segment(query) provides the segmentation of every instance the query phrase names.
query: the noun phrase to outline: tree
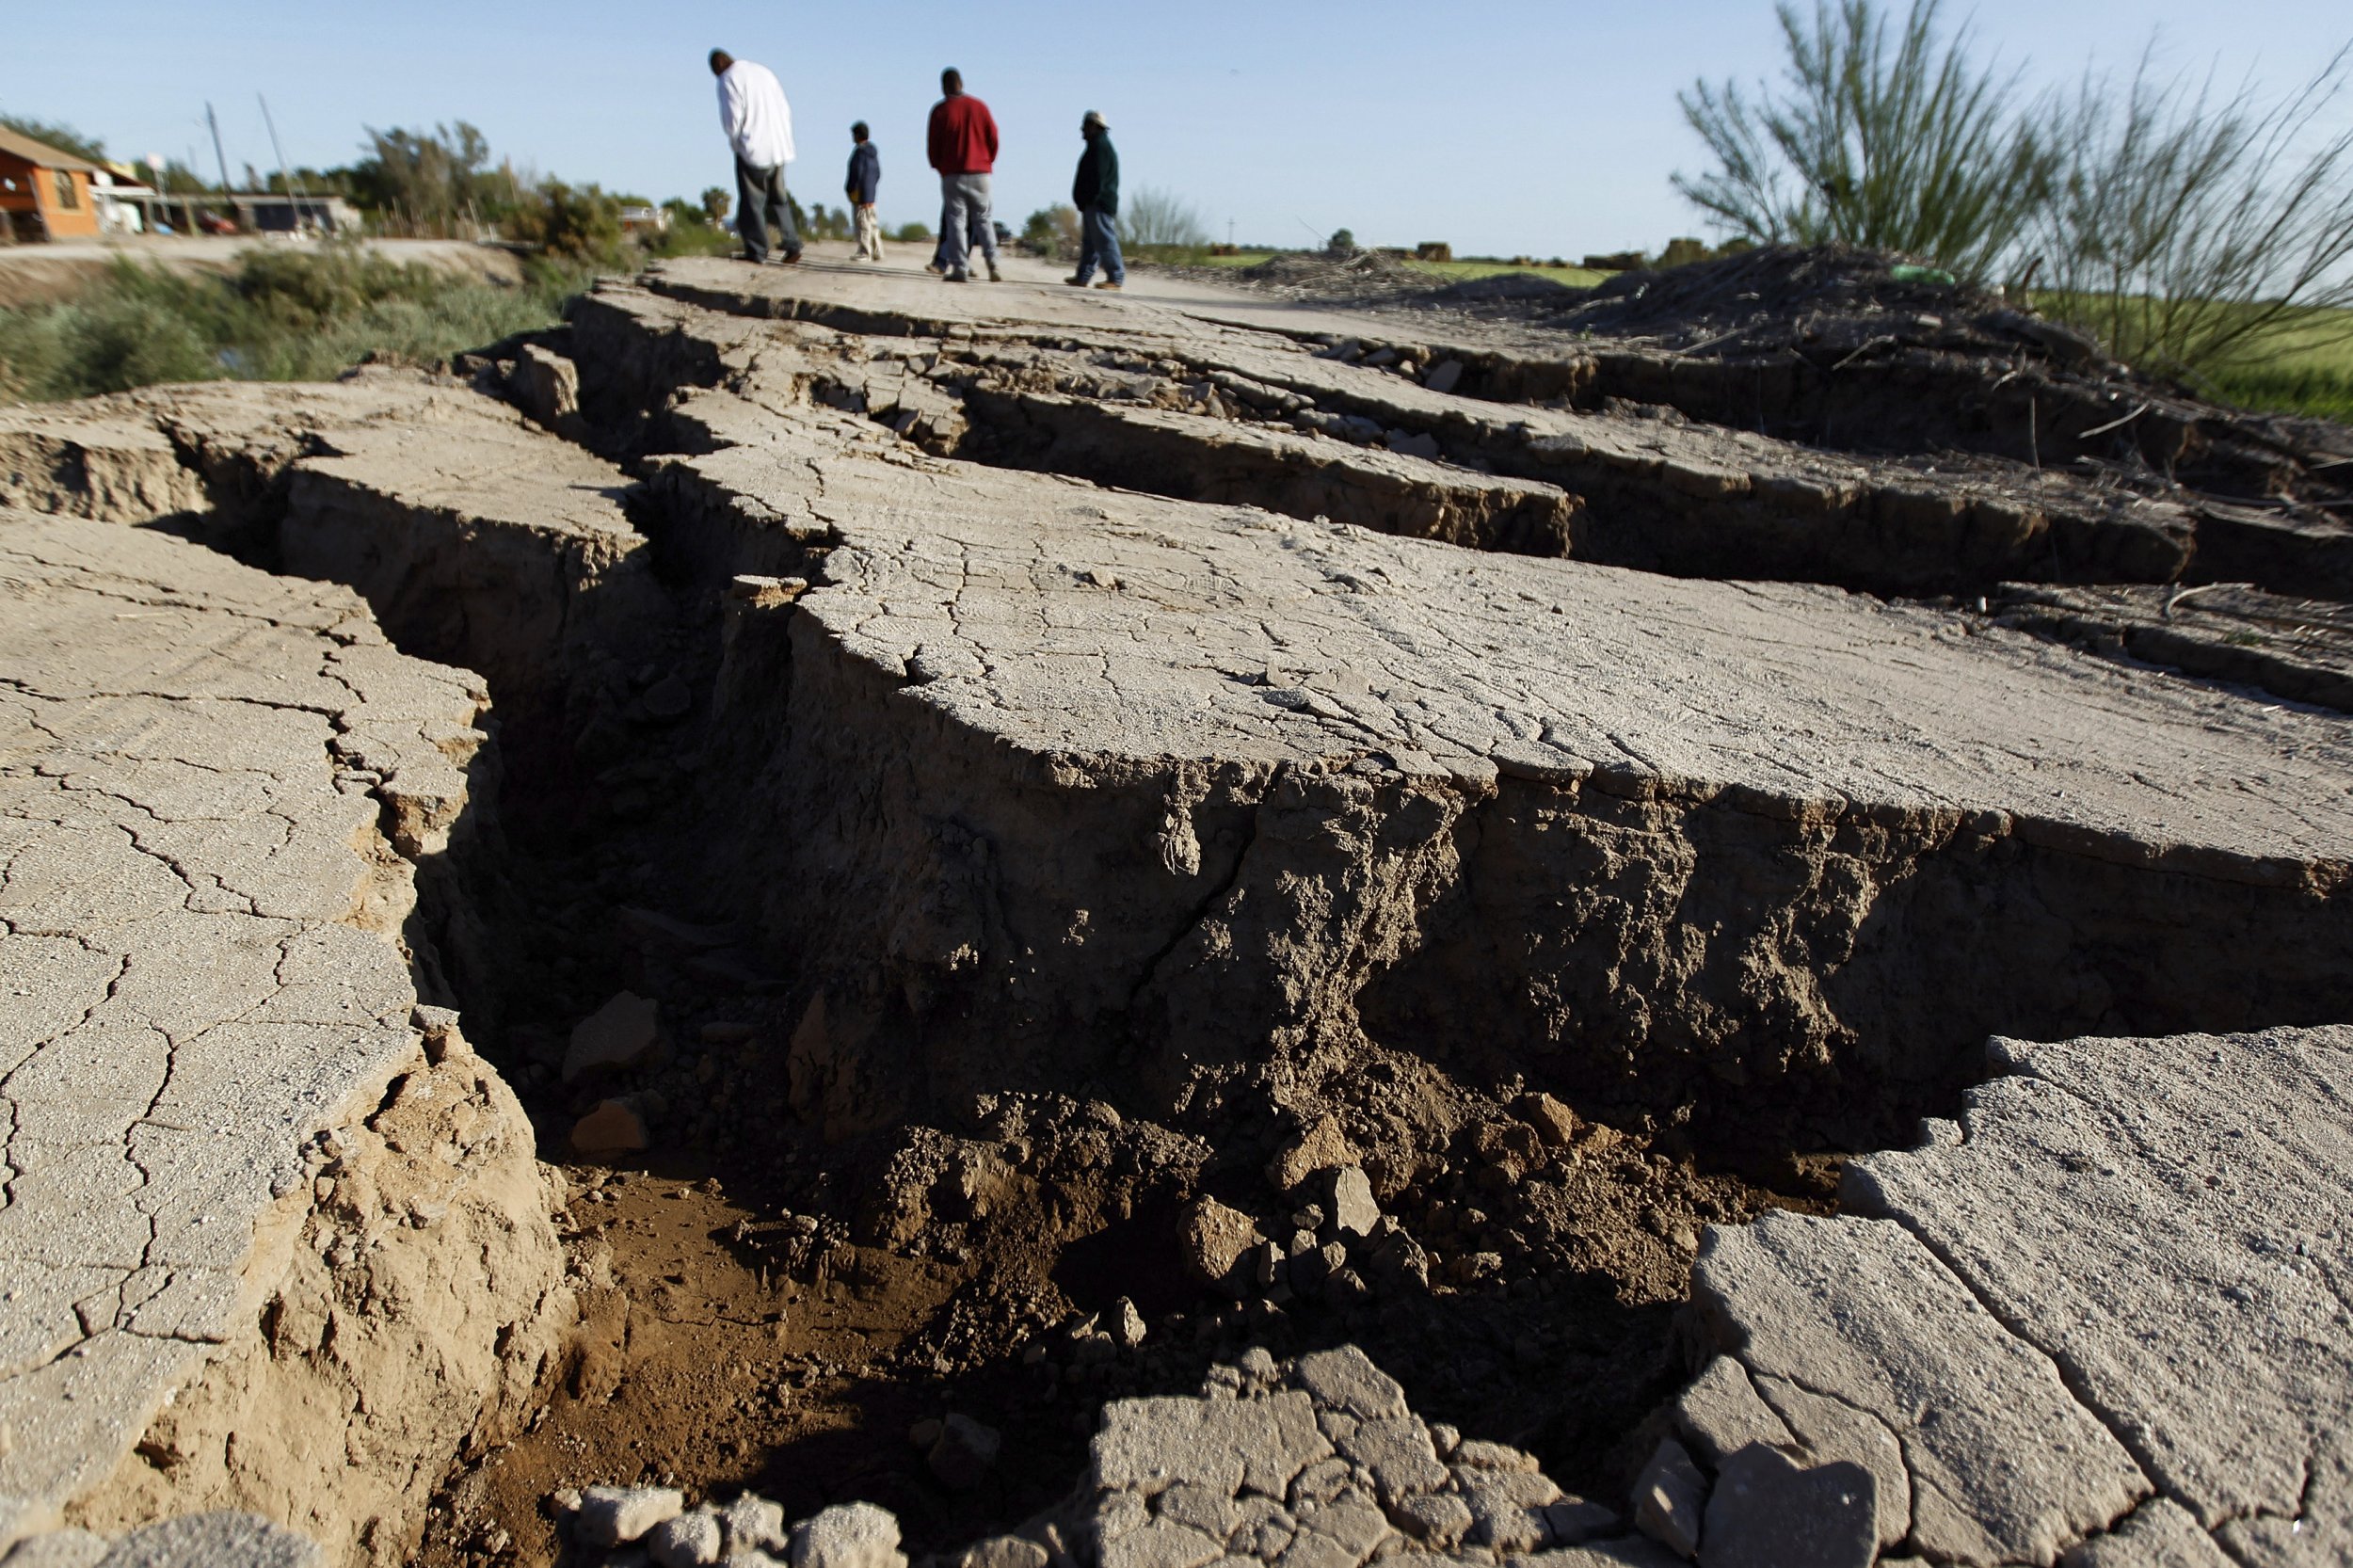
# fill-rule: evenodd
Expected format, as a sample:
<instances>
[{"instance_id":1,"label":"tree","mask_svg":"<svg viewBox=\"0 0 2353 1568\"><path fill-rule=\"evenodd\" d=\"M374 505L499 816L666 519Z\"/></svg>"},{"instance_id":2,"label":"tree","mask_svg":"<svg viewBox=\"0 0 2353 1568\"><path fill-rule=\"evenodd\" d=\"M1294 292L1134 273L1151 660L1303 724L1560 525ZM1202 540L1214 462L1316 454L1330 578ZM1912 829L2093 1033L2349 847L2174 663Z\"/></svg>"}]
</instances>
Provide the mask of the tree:
<instances>
[{"instance_id":1,"label":"tree","mask_svg":"<svg viewBox=\"0 0 2353 1568\"><path fill-rule=\"evenodd\" d=\"M103 139L86 136L71 126L17 115L0 114L0 125L41 143L58 152L93 163L103 162L106 158Z\"/></svg>"},{"instance_id":2,"label":"tree","mask_svg":"<svg viewBox=\"0 0 2353 1568\"><path fill-rule=\"evenodd\" d=\"M894 242L908 244L921 244L934 242L936 237L930 228L921 221L905 223L887 236Z\"/></svg>"},{"instance_id":3,"label":"tree","mask_svg":"<svg viewBox=\"0 0 2353 1568\"><path fill-rule=\"evenodd\" d=\"M705 189L700 196L700 208L713 226L721 225L727 220L732 202L731 194L722 187L713 186Z\"/></svg>"},{"instance_id":4,"label":"tree","mask_svg":"<svg viewBox=\"0 0 2353 1568\"><path fill-rule=\"evenodd\" d=\"M1966 28L1943 40L1936 24L1941 0L1915 0L1896 36L1873 0L1817 0L1810 22L1785 0L1777 8L1788 58L1781 85L1755 84L1753 98L1737 83L1698 83L1679 97L1687 120L1717 158L1718 168L1696 177L1676 174L1674 187L1729 232L1762 244L1838 242L1913 255L1974 279L1988 277L2048 198L2058 159L2038 116L2012 113L2017 77L1975 63Z\"/></svg>"},{"instance_id":5,"label":"tree","mask_svg":"<svg viewBox=\"0 0 2353 1568\"><path fill-rule=\"evenodd\" d=\"M2297 92L2266 105L2249 83L2217 100L2209 82L2156 78L2148 53L2124 88L2088 73L2059 120L2062 165L2054 198L2039 216L2033 234L2047 310L2098 338L2112 354L2148 368L2193 376L2249 359L2262 342L2291 325L2305 341L2353 334L2353 129L2328 131L2322 119L2347 86L2348 47Z\"/></svg>"},{"instance_id":6,"label":"tree","mask_svg":"<svg viewBox=\"0 0 2353 1568\"><path fill-rule=\"evenodd\" d=\"M1197 209L1170 191L1147 186L1135 191L1128 200L1120 227L1128 245L1137 248L1196 249L1209 245L1208 229Z\"/></svg>"},{"instance_id":7,"label":"tree","mask_svg":"<svg viewBox=\"0 0 2353 1568\"><path fill-rule=\"evenodd\" d=\"M1326 252L1336 256L1346 256L1354 254L1358 248L1352 230L1341 228L1334 232L1326 243Z\"/></svg>"},{"instance_id":8,"label":"tree","mask_svg":"<svg viewBox=\"0 0 2353 1568\"><path fill-rule=\"evenodd\" d=\"M1025 221L1019 239L1023 247L1036 255L1049 259L1070 260L1076 258L1080 245L1079 216L1075 208L1065 203L1035 211Z\"/></svg>"},{"instance_id":9,"label":"tree","mask_svg":"<svg viewBox=\"0 0 2353 1568\"><path fill-rule=\"evenodd\" d=\"M501 213L514 200L514 184L510 176L488 169L490 148L481 131L461 120L453 126L438 125L430 132L366 128L368 155L347 170L353 200L392 219L392 226L415 233L449 234Z\"/></svg>"}]
</instances>

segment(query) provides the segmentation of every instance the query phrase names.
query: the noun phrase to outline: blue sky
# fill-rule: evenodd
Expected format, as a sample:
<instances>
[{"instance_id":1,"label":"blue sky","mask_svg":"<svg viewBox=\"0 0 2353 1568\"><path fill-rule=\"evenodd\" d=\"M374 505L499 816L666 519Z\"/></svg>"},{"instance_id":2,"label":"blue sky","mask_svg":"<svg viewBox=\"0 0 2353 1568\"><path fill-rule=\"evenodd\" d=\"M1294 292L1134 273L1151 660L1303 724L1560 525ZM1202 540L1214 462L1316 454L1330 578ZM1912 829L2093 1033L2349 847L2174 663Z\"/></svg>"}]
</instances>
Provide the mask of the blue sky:
<instances>
[{"instance_id":1,"label":"blue sky","mask_svg":"<svg viewBox=\"0 0 2353 1568\"><path fill-rule=\"evenodd\" d=\"M520 166L663 198L728 180L704 55L714 44L775 68L793 104L800 153L791 183L807 199L838 200L850 120L870 120L886 161L881 208L888 222L936 217L936 190L922 166L921 131L941 65L958 65L1001 122L999 215L1011 220L1066 195L1081 111L1100 107L1112 122L1128 186L1161 185L1193 201L1221 237L1299 244L1345 224L1366 244L1447 239L1461 252L1564 254L1657 245L1698 226L1667 180L1699 161L1674 97L1695 75L1755 77L1778 65L1769 0L1425 4L1194 1L1044 5L1026 0L839 0L818 7L728 0L502 0L284 4L284 0L14 0L0 67L0 109L75 124L120 155L213 158L201 118L208 97L218 108L231 168L272 163L255 93L266 92L291 161L328 166L356 157L361 128L470 119ZM1948 8L2038 81L2071 78L2091 58L2127 68L2155 28L2168 63L2290 86L2353 37L2353 13L2339 0L1982 1ZM2353 124L2353 104L2339 104L2332 122Z\"/></svg>"}]
</instances>

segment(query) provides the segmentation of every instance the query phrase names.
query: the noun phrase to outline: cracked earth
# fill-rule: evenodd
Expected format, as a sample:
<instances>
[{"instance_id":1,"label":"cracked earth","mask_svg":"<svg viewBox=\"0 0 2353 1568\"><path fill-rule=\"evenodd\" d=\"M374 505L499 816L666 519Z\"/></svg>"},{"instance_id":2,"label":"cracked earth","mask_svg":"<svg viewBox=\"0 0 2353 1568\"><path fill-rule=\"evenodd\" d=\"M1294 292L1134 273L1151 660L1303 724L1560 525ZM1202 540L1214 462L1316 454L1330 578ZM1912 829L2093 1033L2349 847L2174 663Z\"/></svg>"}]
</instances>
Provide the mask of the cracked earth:
<instances>
[{"instance_id":1,"label":"cracked earth","mask_svg":"<svg viewBox=\"0 0 2353 1568\"><path fill-rule=\"evenodd\" d=\"M564 326L426 373L367 369L325 387L181 387L0 414L0 970L12 1003L0 1026L0 1562L760 1563L812 1568L1345 1568L1401 1556L1495 1563L2297 1563L2353 1556L2353 1329L2343 1217L2353 1180L2353 725L2347 722L2348 436L2200 407L1997 301L1895 283L1868 257L1768 253L1586 294L1293 280L1278 293L1158 277L1115 298L1058 289L1041 265L990 288L821 261L790 271L687 261L597 286Z\"/></svg>"}]
</instances>

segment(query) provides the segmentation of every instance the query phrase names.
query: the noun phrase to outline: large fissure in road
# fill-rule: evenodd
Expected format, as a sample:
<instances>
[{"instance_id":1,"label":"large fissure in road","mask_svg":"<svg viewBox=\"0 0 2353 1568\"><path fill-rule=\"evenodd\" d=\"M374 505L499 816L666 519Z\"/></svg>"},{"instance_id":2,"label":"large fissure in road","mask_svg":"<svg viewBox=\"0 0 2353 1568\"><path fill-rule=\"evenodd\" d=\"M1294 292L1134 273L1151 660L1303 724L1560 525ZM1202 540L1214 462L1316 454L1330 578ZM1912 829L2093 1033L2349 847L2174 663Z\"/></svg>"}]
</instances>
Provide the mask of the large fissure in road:
<instances>
[{"instance_id":1,"label":"large fissure in road","mask_svg":"<svg viewBox=\"0 0 2353 1568\"><path fill-rule=\"evenodd\" d=\"M947 1548L1032 1517L1068 1489L1108 1398L1189 1391L1243 1351L1363 1346L1426 1417L1534 1450L1560 1482L1616 1502L1690 1368L1674 1325L1703 1232L1777 1209L1829 1215L1848 1160L1957 1111L1989 1036L2160 1035L2353 1018L2346 740L2338 715L2150 670L2105 584L2187 599L2215 514L2182 495L2036 473L1993 442L1964 459L1710 424L1704 399L1614 412L1572 366L1553 391L1528 358L1187 319L970 322L871 301L791 311L711 271L598 288L564 330L487 352L459 382L378 374L305 392L147 394L9 435L16 484L67 508L171 526L283 570L357 588L401 649L488 679L499 776L463 874L424 886L414 942L568 1176L564 1224L583 1320L528 1432L452 1469L426 1536L429 1561L551 1550L547 1494L589 1479L756 1488L799 1512L854 1496L890 1506L917 1544ZM2228 641L2281 602L2259 585L2178 666L2232 648L2231 675L2328 695L2339 649ZM984 1419L1010 1458L976 1480L936 1457L947 1414ZM2268 554L2257 583L2294 587L2294 552Z\"/></svg>"}]
</instances>

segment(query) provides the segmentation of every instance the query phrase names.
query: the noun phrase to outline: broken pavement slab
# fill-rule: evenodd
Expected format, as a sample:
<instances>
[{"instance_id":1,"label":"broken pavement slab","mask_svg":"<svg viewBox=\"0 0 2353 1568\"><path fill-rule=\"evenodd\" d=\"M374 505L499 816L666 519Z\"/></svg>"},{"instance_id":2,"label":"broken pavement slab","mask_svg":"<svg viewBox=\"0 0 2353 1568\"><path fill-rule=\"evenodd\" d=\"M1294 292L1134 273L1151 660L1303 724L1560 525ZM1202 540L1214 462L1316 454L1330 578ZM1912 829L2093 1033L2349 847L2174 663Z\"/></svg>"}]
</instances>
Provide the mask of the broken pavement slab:
<instances>
[{"instance_id":1,"label":"broken pavement slab","mask_svg":"<svg viewBox=\"0 0 2353 1568\"><path fill-rule=\"evenodd\" d=\"M1722 1358L1685 1400L1685 1428L1777 1441L1738 1386L1782 1387L1881 1426L1898 1445L1913 1496L1908 1543L1937 1560L1971 1563L2121 1560L2126 1542L2182 1536L2179 1560L2286 1563L2342 1560L2353 1539L2353 1489L2345 1485L2344 1433L2353 1426L2353 1316L2345 1304L2353 1030L2331 1027L2233 1034L1993 1044L1994 1079L1972 1092L1961 1123L1930 1123L1920 1149L1864 1156L1848 1169L1844 1218L1769 1214L1749 1227L1711 1229L1694 1274L1694 1302Z\"/></svg>"},{"instance_id":2,"label":"broken pavement slab","mask_svg":"<svg viewBox=\"0 0 2353 1568\"><path fill-rule=\"evenodd\" d=\"M485 697L472 677L396 655L348 590L265 575L166 536L65 518L0 511L0 970L21 1001L0 1031L9 1179L0 1215L0 1414L13 1440L0 1458L0 1539L71 1519L115 1530L171 1509L176 1493L244 1501L343 1550L368 1528L389 1552L421 1524L424 1493L449 1451L550 1348L562 1268L520 1108L477 1059L443 1044L433 1063L399 939L416 908L413 862L448 853L464 806ZM393 1242L370 1267L412 1289L463 1253L472 1277L429 1321L388 1315L307 1357L273 1358L258 1319L274 1297L283 1324L325 1306L339 1262L380 1235ZM359 1424L387 1468L344 1466L343 1381L431 1355L465 1384L428 1375ZM224 1439L254 1400L272 1411L233 1480L221 1473ZM353 1205L362 1192L441 1213L428 1227ZM178 1457L170 1475L131 1450L144 1440Z\"/></svg>"},{"instance_id":3,"label":"broken pavement slab","mask_svg":"<svg viewBox=\"0 0 2353 1568\"><path fill-rule=\"evenodd\" d=\"M1091 1016L1131 1009L1192 1071L1380 1012L1399 1030L1433 1027L1443 1001L1454 1028L1654 1098L1677 1072L1774 1081L1818 1048L1851 1070L1918 1084L1945 1080L1998 1027L2077 1032L2121 1015L2155 1024L2353 1010L2353 806L2336 781L2353 761L2353 733L2334 716L2253 707L2229 693L2121 667L1945 614L1810 586L1695 582L1577 563L1502 556L935 459L833 409L773 410L707 392L687 399L723 447L661 462L653 480L680 552L727 568L751 559L813 583L791 608L792 721L760 849L778 949L861 972L880 963L920 1016L930 996L1004 1000L1005 1070L1064 1070ZM1658 868L1657 897L1563 898L1607 865ZM895 806L850 817L827 803L839 776L870 776ZM1749 1044L1766 1013L1798 1020L1811 1046ZM1577 996L1570 1016L1513 999ZM930 1064L942 1093L965 1066L946 1056ZM1676 958L1675 920L1709 951Z\"/></svg>"}]
</instances>

